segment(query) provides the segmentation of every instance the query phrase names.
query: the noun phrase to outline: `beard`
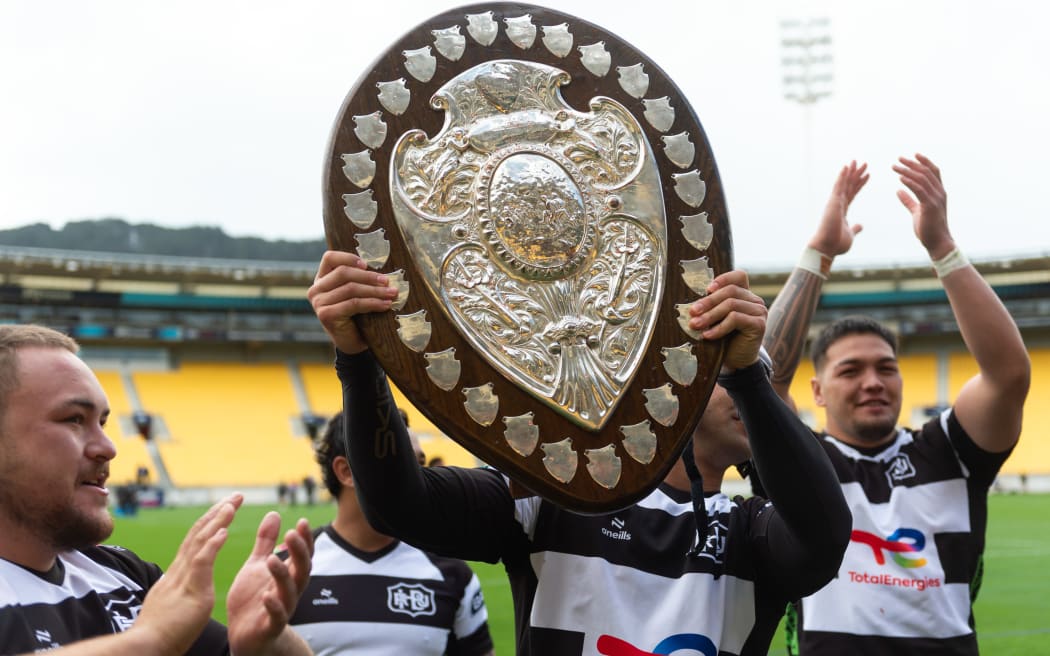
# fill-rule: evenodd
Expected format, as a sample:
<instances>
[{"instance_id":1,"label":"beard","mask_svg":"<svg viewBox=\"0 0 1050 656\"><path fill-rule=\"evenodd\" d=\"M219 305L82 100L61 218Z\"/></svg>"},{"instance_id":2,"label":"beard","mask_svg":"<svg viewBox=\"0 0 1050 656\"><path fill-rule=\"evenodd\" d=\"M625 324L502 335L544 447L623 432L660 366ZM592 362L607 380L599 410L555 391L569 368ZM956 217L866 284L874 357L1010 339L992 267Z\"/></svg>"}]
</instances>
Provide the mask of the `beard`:
<instances>
[{"instance_id":1,"label":"beard","mask_svg":"<svg viewBox=\"0 0 1050 656\"><path fill-rule=\"evenodd\" d=\"M0 507L19 525L59 551L95 546L109 537L113 530L113 521L108 511L103 507L94 512L87 512L77 509L71 497L60 503L31 495L16 495L6 486L0 486Z\"/></svg>"},{"instance_id":2,"label":"beard","mask_svg":"<svg viewBox=\"0 0 1050 656\"><path fill-rule=\"evenodd\" d=\"M853 426L853 434L856 439L870 445L876 445L887 440L896 431L896 420L887 420L875 420L863 423L855 423Z\"/></svg>"}]
</instances>

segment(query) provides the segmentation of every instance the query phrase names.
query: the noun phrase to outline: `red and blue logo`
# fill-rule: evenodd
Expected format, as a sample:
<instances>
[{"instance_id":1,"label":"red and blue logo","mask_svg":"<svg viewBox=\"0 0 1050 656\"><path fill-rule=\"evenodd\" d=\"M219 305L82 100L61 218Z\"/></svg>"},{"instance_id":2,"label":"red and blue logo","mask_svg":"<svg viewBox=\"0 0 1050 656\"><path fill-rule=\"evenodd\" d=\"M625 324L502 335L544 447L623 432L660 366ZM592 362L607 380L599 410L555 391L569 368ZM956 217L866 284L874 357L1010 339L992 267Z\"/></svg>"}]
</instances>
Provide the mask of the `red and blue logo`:
<instances>
[{"instance_id":1,"label":"red and blue logo","mask_svg":"<svg viewBox=\"0 0 1050 656\"><path fill-rule=\"evenodd\" d=\"M911 557L906 554L914 554L923 550L925 545L925 537L923 533L916 529L901 527L885 538L864 531L852 530L851 541L864 544L871 548L877 564L881 565L885 564L885 557L884 552L889 552L892 558L900 567L913 568L925 566L928 561L922 557Z\"/></svg>"},{"instance_id":2,"label":"red and blue logo","mask_svg":"<svg viewBox=\"0 0 1050 656\"><path fill-rule=\"evenodd\" d=\"M621 639L606 635L600 636L597 642L597 650L604 656L669 656L680 651L688 651L698 653L704 656L717 656L718 650L714 643L708 638L700 634L692 634L684 633L670 636L662 640L650 651L638 648Z\"/></svg>"}]
</instances>

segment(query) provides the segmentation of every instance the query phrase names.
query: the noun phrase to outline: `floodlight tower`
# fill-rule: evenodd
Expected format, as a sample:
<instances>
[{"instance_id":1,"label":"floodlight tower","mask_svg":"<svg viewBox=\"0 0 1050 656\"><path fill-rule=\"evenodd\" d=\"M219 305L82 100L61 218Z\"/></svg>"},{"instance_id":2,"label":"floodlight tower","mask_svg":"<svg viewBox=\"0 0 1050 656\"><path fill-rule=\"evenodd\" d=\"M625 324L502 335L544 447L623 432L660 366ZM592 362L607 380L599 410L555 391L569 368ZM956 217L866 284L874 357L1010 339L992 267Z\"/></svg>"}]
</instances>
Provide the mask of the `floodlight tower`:
<instances>
[{"instance_id":1,"label":"floodlight tower","mask_svg":"<svg viewBox=\"0 0 1050 656\"><path fill-rule=\"evenodd\" d=\"M805 153L806 186L807 200L812 206L812 108L814 104L832 94L833 80L833 63L830 21L827 17L802 19L786 19L781 21L781 37L784 95L784 99L801 104L803 112L803 137Z\"/></svg>"}]
</instances>

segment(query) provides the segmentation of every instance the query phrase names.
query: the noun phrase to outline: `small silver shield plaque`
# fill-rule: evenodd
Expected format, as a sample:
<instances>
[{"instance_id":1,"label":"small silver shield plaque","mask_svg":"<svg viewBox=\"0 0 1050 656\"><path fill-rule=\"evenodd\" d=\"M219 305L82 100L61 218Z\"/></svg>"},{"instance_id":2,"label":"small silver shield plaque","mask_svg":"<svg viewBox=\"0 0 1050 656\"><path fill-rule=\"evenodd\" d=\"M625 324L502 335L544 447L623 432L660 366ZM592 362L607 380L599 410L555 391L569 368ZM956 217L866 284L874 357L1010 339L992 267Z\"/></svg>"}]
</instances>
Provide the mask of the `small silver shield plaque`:
<instances>
[{"instance_id":1,"label":"small silver shield plaque","mask_svg":"<svg viewBox=\"0 0 1050 656\"><path fill-rule=\"evenodd\" d=\"M505 426L504 437L510 447L519 455L527 457L534 451L538 442L539 428L533 422L534 412L528 412L519 416L503 418Z\"/></svg>"},{"instance_id":2,"label":"small silver shield plaque","mask_svg":"<svg viewBox=\"0 0 1050 656\"><path fill-rule=\"evenodd\" d=\"M415 79L421 82L428 82L433 76L436 70L436 58L431 53L431 49L428 45L418 49L402 51L405 61L405 68Z\"/></svg>"},{"instance_id":3,"label":"small silver shield plaque","mask_svg":"<svg viewBox=\"0 0 1050 656\"><path fill-rule=\"evenodd\" d=\"M497 416L499 405L499 398L493 392L493 386L491 382L484 385L462 389L466 398L464 405L467 412L474 421L483 426L490 426Z\"/></svg>"},{"instance_id":4,"label":"small silver shield plaque","mask_svg":"<svg viewBox=\"0 0 1050 656\"><path fill-rule=\"evenodd\" d=\"M498 25L494 18L492 11L487 11L482 13L466 15L468 23L468 32L481 46L488 46L492 44L498 34Z\"/></svg>"},{"instance_id":5,"label":"small silver shield plaque","mask_svg":"<svg viewBox=\"0 0 1050 656\"><path fill-rule=\"evenodd\" d=\"M668 96L655 99L643 99L642 102L645 108L643 114L647 121L656 129L661 132L665 132L670 129L674 122L675 118L675 110L671 105Z\"/></svg>"},{"instance_id":6,"label":"small silver shield plaque","mask_svg":"<svg viewBox=\"0 0 1050 656\"><path fill-rule=\"evenodd\" d=\"M435 48L442 56L451 61L458 61L465 50L466 40L464 36L460 34L460 27L456 25L448 28L433 30Z\"/></svg>"},{"instance_id":7,"label":"small silver shield plaque","mask_svg":"<svg viewBox=\"0 0 1050 656\"><path fill-rule=\"evenodd\" d=\"M698 207L703 201L706 195L706 184L700 177L699 171L694 170L686 173L674 174L671 176L674 181L676 194L685 202L693 207Z\"/></svg>"},{"instance_id":8,"label":"small silver shield plaque","mask_svg":"<svg viewBox=\"0 0 1050 656\"><path fill-rule=\"evenodd\" d=\"M455 347L434 353L425 353L424 357L427 361L426 371L431 380L441 389L447 391L453 390L458 382L461 371L461 365L455 356Z\"/></svg>"},{"instance_id":9,"label":"small silver shield plaque","mask_svg":"<svg viewBox=\"0 0 1050 656\"><path fill-rule=\"evenodd\" d=\"M412 96L406 86L406 82L404 78L400 78L392 81L378 82L376 87L379 89L378 100L383 107L393 114L401 116L408 107Z\"/></svg>"},{"instance_id":10,"label":"small silver shield plaque","mask_svg":"<svg viewBox=\"0 0 1050 656\"><path fill-rule=\"evenodd\" d=\"M345 204L344 211L348 219L357 227L361 229L367 229L371 227L377 215L378 205L373 199L373 191L369 189L359 193L350 193L342 195Z\"/></svg>"},{"instance_id":11,"label":"small silver shield plaque","mask_svg":"<svg viewBox=\"0 0 1050 656\"><path fill-rule=\"evenodd\" d=\"M525 15L518 17L509 17L505 19L507 36L516 46L524 50L530 48L533 44L537 35L537 28L532 22L532 15Z\"/></svg>"},{"instance_id":12,"label":"small silver shield plaque","mask_svg":"<svg viewBox=\"0 0 1050 656\"><path fill-rule=\"evenodd\" d=\"M609 72L611 65L611 54L606 50L604 41L589 45L582 45L578 48L581 54L581 61L585 68L593 74L599 77L603 77Z\"/></svg>"},{"instance_id":13,"label":"small silver shield plaque","mask_svg":"<svg viewBox=\"0 0 1050 656\"><path fill-rule=\"evenodd\" d=\"M649 76L644 72L642 64L635 64L635 65L617 68L620 84L624 91L636 98L641 98L647 93L649 82Z\"/></svg>"},{"instance_id":14,"label":"small silver shield plaque","mask_svg":"<svg viewBox=\"0 0 1050 656\"><path fill-rule=\"evenodd\" d=\"M550 26L543 26L544 35L542 39L544 44L551 53L558 57L563 58L571 52L573 41L573 36L569 31L567 22L562 24Z\"/></svg>"},{"instance_id":15,"label":"small silver shield plaque","mask_svg":"<svg viewBox=\"0 0 1050 656\"><path fill-rule=\"evenodd\" d=\"M342 170L347 179L359 188L365 188L372 182L375 172L375 164L371 156L371 150L365 150L357 152L341 155L344 165Z\"/></svg>"},{"instance_id":16,"label":"small silver shield plaque","mask_svg":"<svg viewBox=\"0 0 1050 656\"><path fill-rule=\"evenodd\" d=\"M567 484L574 478L578 464L578 454L573 450L571 438L565 438L559 442L544 444L540 446L545 454L543 464L552 477L562 483Z\"/></svg>"},{"instance_id":17,"label":"small silver shield plaque","mask_svg":"<svg viewBox=\"0 0 1050 656\"><path fill-rule=\"evenodd\" d=\"M354 132L363 144L373 149L379 148L384 142L387 132L387 128L386 124L382 119L382 114L379 110L371 114L353 117L355 125Z\"/></svg>"},{"instance_id":18,"label":"small silver shield plaque","mask_svg":"<svg viewBox=\"0 0 1050 656\"><path fill-rule=\"evenodd\" d=\"M668 383L657 388L642 390L647 400L645 406L651 417L661 425L672 426L678 418L679 406L678 398L672 393L671 385Z\"/></svg>"}]
</instances>

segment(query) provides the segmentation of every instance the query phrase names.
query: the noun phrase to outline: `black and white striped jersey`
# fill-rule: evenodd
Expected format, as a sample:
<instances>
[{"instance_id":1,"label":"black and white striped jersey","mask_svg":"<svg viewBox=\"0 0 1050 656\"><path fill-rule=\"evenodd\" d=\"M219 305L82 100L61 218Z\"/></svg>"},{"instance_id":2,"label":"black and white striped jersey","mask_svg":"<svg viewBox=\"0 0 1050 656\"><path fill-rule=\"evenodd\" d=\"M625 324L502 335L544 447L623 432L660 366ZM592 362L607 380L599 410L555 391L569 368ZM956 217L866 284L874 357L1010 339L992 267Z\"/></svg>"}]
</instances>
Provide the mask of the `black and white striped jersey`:
<instances>
[{"instance_id":1,"label":"black and white striped jersey","mask_svg":"<svg viewBox=\"0 0 1050 656\"><path fill-rule=\"evenodd\" d=\"M971 590L978 578L985 541L988 489L1009 453L989 454L972 443L950 410L924 425L921 431L900 430L891 445L870 455L825 435L822 439L854 516L851 540L835 580L801 602L800 651L806 656L826 654L978 654L972 611Z\"/></svg>"},{"instance_id":2,"label":"black and white striped jersey","mask_svg":"<svg viewBox=\"0 0 1050 656\"><path fill-rule=\"evenodd\" d=\"M131 552L118 547L100 546L85 549L62 552L49 572L37 572L0 558L0 654L11 654L46 651L89 638L122 632L131 627L140 612L147 591L162 575L157 565L143 561ZM228 653L225 628L212 621L189 653L214 655Z\"/></svg>"},{"instance_id":3,"label":"black and white striped jersey","mask_svg":"<svg viewBox=\"0 0 1050 656\"><path fill-rule=\"evenodd\" d=\"M289 623L319 655L351 654L358 656L401 655L476 655L490 652L492 644L487 625L487 613L478 579L466 563L460 560L437 557L398 541L379 551L370 553L355 548L328 526L315 532L315 548L310 581Z\"/></svg>"},{"instance_id":4,"label":"black and white striped jersey","mask_svg":"<svg viewBox=\"0 0 1050 656\"><path fill-rule=\"evenodd\" d=\"M769 502L758 497L730 499L722 493L707 496L708 533L700 556L688 555L698 537L689 493L664 484L637 504L617 512L599 515L579 515L536 497L516 501L517 518L531 545L526 563L516 567L511 559L505 559L513 588L530 588L529 617L519 619L519 626L528 626L528 653L621 656L680 653L705 655L764 654L792 592L779 588L769 564L761 556L766 521L776 513Z\"/></svg>"}]
</instances>

